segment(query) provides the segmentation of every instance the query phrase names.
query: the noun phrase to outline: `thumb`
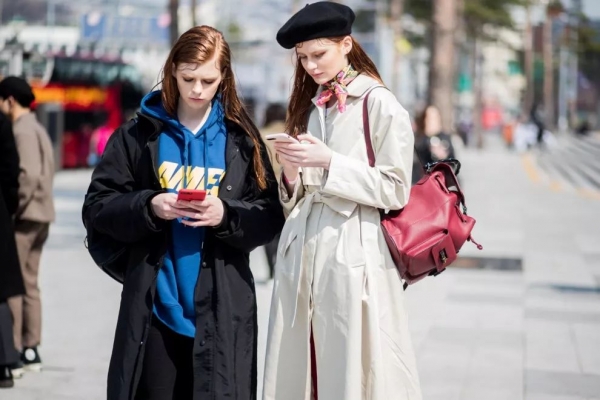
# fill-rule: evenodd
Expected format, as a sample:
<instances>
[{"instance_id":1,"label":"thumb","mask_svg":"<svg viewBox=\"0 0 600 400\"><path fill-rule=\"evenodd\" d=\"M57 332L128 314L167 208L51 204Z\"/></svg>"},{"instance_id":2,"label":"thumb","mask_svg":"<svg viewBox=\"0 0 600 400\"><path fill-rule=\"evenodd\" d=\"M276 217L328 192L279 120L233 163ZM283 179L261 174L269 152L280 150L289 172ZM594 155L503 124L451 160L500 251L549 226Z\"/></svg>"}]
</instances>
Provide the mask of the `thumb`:
<instances>
[{"instance_id":1,"label":"thumb","mask_svg":"<svg viewBox=\"0 0 600 400\"><path fill-rule=\"evenodd\" d=\"M300 142L305 141L306 141L312 144L317 144L322 142L317 138L309 134L301 134L300 136L299 134L297 138Z\"/></svg>"}]
</instances>

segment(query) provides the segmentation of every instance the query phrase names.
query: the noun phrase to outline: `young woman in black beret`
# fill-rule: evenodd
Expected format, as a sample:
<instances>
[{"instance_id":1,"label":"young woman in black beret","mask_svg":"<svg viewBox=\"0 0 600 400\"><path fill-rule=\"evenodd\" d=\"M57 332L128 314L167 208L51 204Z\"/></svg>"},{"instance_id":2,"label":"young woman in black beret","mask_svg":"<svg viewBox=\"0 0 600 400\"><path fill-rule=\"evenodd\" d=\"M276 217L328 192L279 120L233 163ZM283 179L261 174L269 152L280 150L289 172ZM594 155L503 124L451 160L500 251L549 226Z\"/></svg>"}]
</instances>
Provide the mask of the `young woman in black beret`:
<instances>
[{"instance_id":1,"label":"young woman in black beret","mask_svg":"<svg viewBox=\"0 0 600 400\"><path fill-rule=\"evenodd\" d=\"M277 41L285 48L294 49L297 59L294 84L289 106L286 132L292 137L275 140L274 147L283 169L280 187L280 199L288 216L279 244L269 328L264 384L264 400L363 400L418 400L422 398L414 354L409 332L402 281L391 257L380 227L380 210L400 210L407 202L410 194L414 139L409 116L390 91L384 87L376 67L356 41L350 36L355 14L346 6L331 2L318 2L307 6L292 17L278 32ZM363 129L363 102L367 93L371 138L376 162L374 168L369 165Z\"/></svg>"}]
</instances>

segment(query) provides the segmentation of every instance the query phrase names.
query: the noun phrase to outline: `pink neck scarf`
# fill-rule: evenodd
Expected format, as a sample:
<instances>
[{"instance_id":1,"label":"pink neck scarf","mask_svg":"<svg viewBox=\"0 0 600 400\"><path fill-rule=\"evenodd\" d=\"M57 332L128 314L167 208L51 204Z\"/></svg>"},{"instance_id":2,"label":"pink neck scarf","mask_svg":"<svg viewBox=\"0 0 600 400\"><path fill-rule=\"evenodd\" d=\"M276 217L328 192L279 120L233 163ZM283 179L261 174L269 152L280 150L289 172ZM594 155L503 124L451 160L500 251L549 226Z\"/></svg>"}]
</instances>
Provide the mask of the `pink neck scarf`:
<instances>
[{"instance_id":1,"label":"pink neck scarf","mask_svg":"<svg viewBox=\"0 0 600 400\"><path fill-rule=\"evenodd\" d=\"M342 114L346 109L346 101L348 93L347 86L359 73L353 69L351 65L349 65L339 72L333 80L323 85L326 89L321 92L316 102L318 106L323 106L331 99L334 94L337 98L337 108Z\"/></svg>"}]
</instances>

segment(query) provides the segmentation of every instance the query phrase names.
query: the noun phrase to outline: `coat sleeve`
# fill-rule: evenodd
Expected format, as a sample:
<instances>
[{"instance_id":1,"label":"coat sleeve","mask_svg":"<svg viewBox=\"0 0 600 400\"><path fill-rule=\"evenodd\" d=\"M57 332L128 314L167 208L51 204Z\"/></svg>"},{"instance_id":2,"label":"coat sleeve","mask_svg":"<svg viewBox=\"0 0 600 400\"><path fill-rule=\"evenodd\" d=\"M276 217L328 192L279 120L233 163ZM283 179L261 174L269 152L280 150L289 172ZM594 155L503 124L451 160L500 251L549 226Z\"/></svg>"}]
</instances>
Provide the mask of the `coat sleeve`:
<instances>
[{"instance_id":1,"label":"coat sleeve","mask_svg":"<svg viewBox=\"0 0 600 400\"><path fill-rule=\"evenodd\" d=\"M19 196L18 192L19 186L19 155L17 150L13 133L10 121L6 118L2 116L0 119L0 189L10 215L14 215L17 210L19 202Z\"/></svg>"},{"instance_id":2,"label":"coat sleeve","mask_svg":"<svg viewBox=\"0 0 600 400\"><path fill-rule=\"evenodd\" d=\"M256 184L253 171L248 170L245 193L241 199L222 199L225 209L223 221L214 228L216 238L233 247L248 253L257 247L271 242L281 230L285 221L281 205L278 198L278 187L265 145L261 143L261 153L263 164L266 170L267 178L267 188L260 191Z\"/></svg>"},{"instance_id":3,"label":"coat sleeve","mask_svg":"<svg viewBox=\"0 0 600 400\"><path fill-rule=\"evenodd\" d=\"M19 188L19 202L17 215L21 215L31 201L35 191L40 183L43 168L39 140L36 132L32 129L15 135L15 139L20 161Z\"/></svg>"},{"instance_id":4,"label":"coat sleeve","mask_svg":"<svg viewBox=\"0 0 600 400\"><path fill-rule=\"evenodd\" d=\"M287 218L297 203L301 200L304 195L304 189L302 177L302 170L300 170L297 181L296 181L293 192L289 195L285 184L283 178L283 169L280 176L278 187L279 187L279 199L286 217Z\"/></svg>"},{"instance_id":5,"label":"coat sleeve","mask_svg":"<svg viewBox=\"0 0 600 400\"><path fill-rule=\"evenodd\" d=\"M100 161L93 172L91 182L86 195L82 212L84 224L88 230L93 229L123 243L134 243L142 240L151 234L160 231L166 225L152 213L149 203L152 197L162 191L148 190L135 190L134 172L132 166L136 165L134 144L137 145L133 138L126 139L129 134L126 127L121 127L110 138Z\"/></svg>"},{"instance_id":6,"label":"coat sleeve","mask_svg":"<svg viewBox=\"0 0 600 400\"><path fill-rule=\"evenodd\" d=\"M410 192L413 163L413 157L414 137L408 113L398 102L391 92L387 90L374 90L369 98L368 110L372 144L375 155L375 166L371 167L368 163L334 152L332 157L323 192L347 199L362 204L386 210L395 210L403 208L408 202Z\"/></svg>"},{"instance_id":7,"label":"coat sleeve","mask_svg":"<svg viewBox=\"0 0 600 400\"><path fill-rule=\"evenodd\" d=\"M286 217L289 215L299 200L303 197L304 191L303 192L302 175L300 171L298 181L295 186L294 191L290 197L283 181L283 168L277 160L276 152L273 146L273 143L265 139L267 132L263 132L261 135L268 152L271 163L277 180L279 193L279 199L283 208L284 213Z\"/></svg>"}]
</instances>

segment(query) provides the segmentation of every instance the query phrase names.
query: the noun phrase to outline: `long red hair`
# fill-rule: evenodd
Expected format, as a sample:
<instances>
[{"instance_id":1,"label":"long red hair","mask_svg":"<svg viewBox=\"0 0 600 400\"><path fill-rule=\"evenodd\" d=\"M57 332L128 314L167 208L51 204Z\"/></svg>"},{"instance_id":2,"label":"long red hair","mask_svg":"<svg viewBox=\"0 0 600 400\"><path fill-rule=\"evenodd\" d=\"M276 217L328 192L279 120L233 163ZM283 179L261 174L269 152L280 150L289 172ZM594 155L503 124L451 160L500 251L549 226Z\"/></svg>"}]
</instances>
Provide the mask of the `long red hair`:
<instances>
[{"instance_id":1,"label":"long red hair","mask_svg":"<svg viewBox=\"0 0 600 400\"><path fill-rule=\"evenodd\" d=\"M293 87L288 109L288 117L286 123L286 130L291 136L296 136L307 131L308 119L312 104L311 100L315 95L319 86L305 70L300 60L296 57L296 64ZM348 55L348 60L354 69L361 74L367 75L381 82L382 80L376 66L356 40L352 37L352 47ZM327 38L327 39L339 44L346 36Z\"/></svg>"},{"instance_id":2,"label":"long red hair","mask_svg":"<svg viewBox=\"0 0 600 400\"><path fill-rule=\"evenodd\" d=\"M182 63L196 63L200 64L210 59L218 53L218 63L222 75L222 79L216 95L221 95L221 102L227 119L239 125L251 138L254 144L253 164L255 178L259 188L263 190L267 188L266 170L262 160L261 153L262 142L259 132L237 94L235 79L231 63L231 51L221 32L209 26L198 26L190 29L182 35L173 46L165 63L163 69L161 82L162 86L162 100L163 106L168 114L175 117L180 96L174 74L174 67Z\"/></svg>"}]
</instances>

